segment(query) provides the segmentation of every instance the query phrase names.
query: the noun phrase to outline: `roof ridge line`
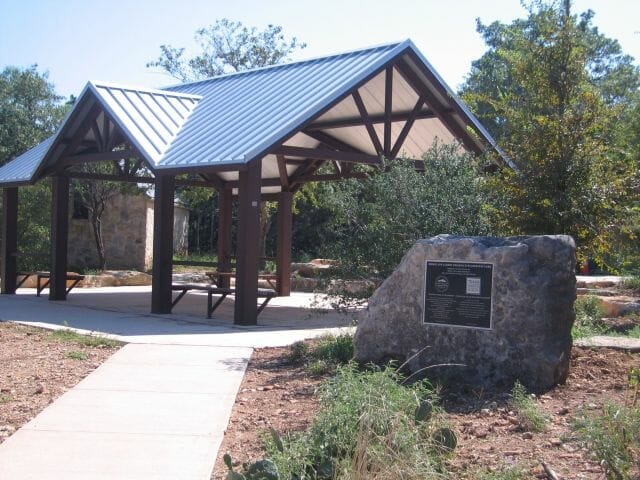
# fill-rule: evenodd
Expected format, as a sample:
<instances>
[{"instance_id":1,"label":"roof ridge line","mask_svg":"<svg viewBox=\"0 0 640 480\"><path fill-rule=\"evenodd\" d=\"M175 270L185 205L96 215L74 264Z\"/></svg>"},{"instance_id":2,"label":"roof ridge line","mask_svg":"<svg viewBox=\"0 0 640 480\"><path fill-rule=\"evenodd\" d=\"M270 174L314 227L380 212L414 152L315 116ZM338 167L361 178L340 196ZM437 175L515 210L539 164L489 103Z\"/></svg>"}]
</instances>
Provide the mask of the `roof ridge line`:
<instances>
[{"instance_id":1,"label":"roof ridge line","mask_svg":"<svg viewBox=\"0 0 640 480\"><path fill-rule=\"evenodd\" d=\"M397 47L404 44L414 44L409 38L404 40L365 47L354 50L340 52L328 55L322 55L313 57L306 59L287 62L273 65L269 65L241 71L222 74L204 79L181 83L167 86L162 88L167 90L182 87L195 85L219 80L235 76L248 75L257 72L287 67L294 65L310 63L320 60L327 60L337 57L361 53L386 48Z\"/></svg>"},{"instance_id":2,"label":"roof ridge line","mask_svg":"<svg viewBox=\"0 0 640 480\"><path fill-rule=\"evenodd\" d=\"M87 82L97 88L99 87L112 88L146 93L160 95L166 95L184 98L191 98L197 100L204 98L200 95L185 93L177 91L137 86L129 84L122 84L114 82L97 80L90 80Z\"/></svg>"}]
</instances>

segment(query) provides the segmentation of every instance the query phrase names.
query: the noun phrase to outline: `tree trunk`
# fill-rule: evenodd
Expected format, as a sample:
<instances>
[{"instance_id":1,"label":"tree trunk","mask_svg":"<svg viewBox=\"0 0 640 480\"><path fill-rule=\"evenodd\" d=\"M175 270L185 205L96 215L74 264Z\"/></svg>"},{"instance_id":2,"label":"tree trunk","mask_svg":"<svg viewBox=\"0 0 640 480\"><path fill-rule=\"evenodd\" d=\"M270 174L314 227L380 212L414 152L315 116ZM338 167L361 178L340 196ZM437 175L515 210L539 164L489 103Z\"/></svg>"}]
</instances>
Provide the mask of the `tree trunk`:
<instances>
[{"instance_id":1,"label":"tree trunk","mask_svg":"<svg viewBox=\"0 0 640 480\"><path fill-rule=\"evenodd\" d=\"M273 217L267 201L261 201L260 224L259 254L259 255L266 258L266 246L267 236L271 226ZM260 261L260 269L264 269L266 261L262 258Z\"/></svg>"},{"instance_id":2,"label":"tree trunk","mask_svg":"<svg viewBox=\"0 0 640 480\"><path fill-rule=\"evenodd\" d=\"M101 219L98 215L91 213L91 223L98 257L99 267L101 271L106 270L106 260L101 228Z\"/></svg>"}]
</instances>

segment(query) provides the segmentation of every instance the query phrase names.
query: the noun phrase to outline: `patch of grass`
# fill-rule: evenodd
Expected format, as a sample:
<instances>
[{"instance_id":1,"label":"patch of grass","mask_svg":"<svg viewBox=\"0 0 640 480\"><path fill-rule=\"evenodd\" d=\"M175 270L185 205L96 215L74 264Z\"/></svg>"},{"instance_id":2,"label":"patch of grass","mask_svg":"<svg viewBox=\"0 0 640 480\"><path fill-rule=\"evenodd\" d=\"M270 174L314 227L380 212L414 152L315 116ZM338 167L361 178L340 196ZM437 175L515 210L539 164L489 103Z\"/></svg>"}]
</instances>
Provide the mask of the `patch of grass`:
<instances>
[{"instance_id":1,"label":"patch of grass","mask_svg":"<svg viewBox=\"0 0 640 480\"><path fill-rule=\"evenodd\" d=\"M596 296L583 296L577 298L574 306L576 317L572 331L572 335L573 339L585 338L596 335L604 334L607 330L606 324L603 321L603 313L598 300Z\"/></svg>"},{"instance_id":2,"label":"patch of grass","mask_svg":"<svg viewBox=\"0 0 640 480\"><path fill-rule=\"evenodd\" d=\"M60 329L49 334L50 338L67 343L89 347L110 348L121 346L121 342L97 335L83 335L69 329Z\"/></svg>"},{"instance_id":3,"label":"patch of grass","mask_svg":"<svg viewBox=\"0 0 640 480\"><path fill-rule=\"evenodd\" d=\"M525 430L535 432L541 432L545 430L548 419L539 409L531 395L527 392L525 387L521 383L517 381L514 385L510 395L509 404L510 408L516 412L521 425Z\"/></svg>"},{"instance_id":4,"label":"patch of grass","mask_svg":"<svg viewBox=\"0 0 640 480\"><path fill-rule=\"evenodd\" d=\"M289 346L289 352L287 358L290 363L296 364L300 364L306 361L309 354L309 346L303 341L297 341Z\"/></svg>"},{"instance_id":5,"label":"patch of grass","mask_svg":"<svg viewBox=\"0 0 640 480\"><path fill-rule=\"evenodd\" d=\"M589 454L601 464L605 470L607 478L613 480L631 480L640 478L640 407L623 407L613 404L606 404L600 413L586 412L576 417L572 426L583 446L588 450Z\"/></svg>"},{"instance_id":6,"label":"patch of grass","mask_svg":"<svg viewBox=\"0 0 640 480\"><path fill-rule=\"evenodd\" d=\"M530 472L526 468L516 465L512 466L506 466L497 471L481 471L476 474L474 478L478 480L527 480L531 478Z\"/></svg>"},{"instance_id":7,"label":"patch of grass","mask_svg":"<svg viewBox=\"0 0 640 480\"><path fill-rule=\"evenodd\" d=\"M87 359L87 355L85 353L76 351L70 351L72 352L68 352L66 356L71 359L78 360L82 361Z\"/></svg>"},{"instance_id":8,"label":"patch of grass","mask_svg":"<svg viewBox=\"0 0 640 480\"><path fill-rule=\"evenodd\" d=\"M310 362L307 367L308 370L311 375L318 376L324 375L332 372L335 368L335 366L322 359L318 359Z\"/></svg>"},{"instance_id":9,"label":"patch of grass","mask_svg":"<svg viewBox=\"0 0 640 480\"><path fill-rule=\"evenodd\" d=\"M289 347L288 361L292 363L297 364L307 363L307 368L312 375L322 375L335 371L338 366L347 364L352 360L354 352L352 335L347 333L337 335L327 334L322 336L311 346L304 342L296 342Z\"/></svg>"},{"instance_id":10,"label":"patch of grass","mask_svg":"<svg viewBox=\"0 0 640 480\"><path fill-rule=\"evenodd\" d=\"M311 352L311 356L316 359L326 361L337 365L346 364L353 358L354 353L353 340L353 336L349 334L331 335L329 334L321 336Z\"/></svg>"},{"instance_id":11,"label":"patch of grass","mask_svg":"<svg viewBox=\"0 0 640 480\"><path fill-rule=\"evenodd\" d=\"M1 394L0 397L0 404L2 404L10 402L12 399L10 395L6 394Z\"/></svg>"},{"instance_id":12,"label":"patch of grass","mask_svg":"<svg viewBox=\"0 0 640 480\"><path fill-rule=\"evenodd\" d=\"M621 281L620 286L623 289L632 291L632 292L640 294L640 275L634 275L632 276L626 277Z\"/></svg>"},{"instance_id":13,"label":"patch of grass","mask_svg":"<svg viewBox=\"0 0 640 480\"><path fill-rule=\"evenodd\" d=\"M353 480L358 479L441 479L444 473L444 460L456 444L455 434L442 424L442 414L436 403L436 397L430 385L424 382L418 382L410 386L401 386L403 378L391 367L361 371L352 363L338 368L335 376L325 381L319 393L320 409L310 428L305 432L291 434L285 438L267 438L267 457L273 461L282 478Z\"/></svg>"}]
</instances>

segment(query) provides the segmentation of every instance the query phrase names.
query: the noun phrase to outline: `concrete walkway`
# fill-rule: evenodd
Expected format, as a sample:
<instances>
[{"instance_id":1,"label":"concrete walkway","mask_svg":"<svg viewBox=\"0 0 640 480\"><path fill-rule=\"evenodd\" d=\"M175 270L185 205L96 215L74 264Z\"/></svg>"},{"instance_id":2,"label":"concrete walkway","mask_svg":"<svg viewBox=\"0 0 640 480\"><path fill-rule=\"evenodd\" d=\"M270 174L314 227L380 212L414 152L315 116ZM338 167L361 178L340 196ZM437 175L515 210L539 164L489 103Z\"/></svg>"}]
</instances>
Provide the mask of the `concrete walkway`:
<instances>
[{"instance_id":1,"label":"concrete walkway","mask_svg":"<svg viewBox=\"0 0 640 480\"><path fill-rule=\"evenodd\" d=\"M50 302L32 295L0 296L0 320L54 328L74 327L80 331L92 331L130 342L75 387L62 396L0 445L0 479L22 480L31 479L189 479L208 480L247 364L254 347L280 346L331 331L345 323L346 319L308 309L310 297L295 295L287 300L290 308L280 307L280 312L288 312L287 318L266 319L263 325L250 328L233 326L224 316L208 320L193 314L153 315L127 310L122 299L124 294L133 305L138 295L146 298L149 291L123 287L114 291L103 291L102 304L95 299L96 291L70 295L68 302ZM201 309L203 297L189 296L183 308Z\"/></svg>"}]
</instances>

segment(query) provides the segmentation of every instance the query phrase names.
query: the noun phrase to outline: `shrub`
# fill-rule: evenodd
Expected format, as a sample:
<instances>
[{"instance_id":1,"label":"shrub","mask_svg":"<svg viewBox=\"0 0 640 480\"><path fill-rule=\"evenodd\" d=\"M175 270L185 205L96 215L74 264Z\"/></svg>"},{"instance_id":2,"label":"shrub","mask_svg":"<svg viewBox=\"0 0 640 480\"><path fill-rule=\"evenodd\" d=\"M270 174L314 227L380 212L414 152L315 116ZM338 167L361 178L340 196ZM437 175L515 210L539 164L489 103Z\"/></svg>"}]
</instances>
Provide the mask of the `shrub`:
<instances>
[{"instance_id":1,"label":"shrub","mask_svg":"<svg viewBox=\"0 0 640 480\"><path fill-rule=\"evenodd\" d=\"M353 357L354 353L353 340L353 335L344 333L346 334L334 335L324 335L319 338L318 342L312 350L311 354L314 358L337 364L347 364Z\"/></svg>"},{"instance_id":2,"label":"shrub","mask_svg":"<svg viewBox=\"0 0 640 480\"><path fill-rule=\"evenodd\" d=\"M572 335L574 339L582 338L600 334L606 332L607 328L602 318L603 314L597 297L593 296L584 296L577 298L574 306L576 317L572 331Z\"/></svg>"},{"instance_id":3,"label":"shrub","mask_svg":"<svg viewBox=\"0 0 640 480\"><path fill-rule=\"evenodd\" d=\"M506 466L497 471L484 471L480 472L476 475L477 480L529 480L530 475L526 468L517 465L513 466Z\"/></svg>"},{"instance_id":4,"label":"shrub","mask_svg":"<svg viewBox=\"0 0 640 480\"><path fill-rule=\"evenodd\" d=\"M626 290L630 290L635 293L640 293L640 276L635 275L633 276L625 277L620 284L621 288Z\"/></svg>"},{"instance_id":5,"label":"shrub","mask_svg":"<svg viewBox=\"0 0 640 480\"><path fill-rule=\"evenodd\" d=\"M336 375L324 383L320 391L320 410L307 432L293 434L276 442L273 436L267 440L268 457L273 461L283 479L372 479L381 478L438 479L443 468L442 458L455 446L455 434L441 424L440 410L435 406L436 398L430 386L422 381L406 388L400 384L402 377L392 368L358 371L355 365L350 364L338 368Z\"/></svg>"},{"instance_id":6,"label":"shrub","mask_svg":"<svg viewBox=\"0 0 640 480\"><path fill-rule=\"evenodd\" d=\"M597 460L604 468L607 478L613 480L630 480L640 478L640 407L623 407L613 404L608 404L603 407L603 411L596 414L586 413L579 416L575 419L573 426L581 443L585 446L593 458Z\"/></svg>"},{"instance_id":7,"label":"shrub","mask_svg":"<svg viewBox=\"0 0 640 480\"><path fill-rule=\"evenodd\" d=\"M540 432L544 431L548 419L545 415L541 413L531 395L527 392L525 388L520 382L516 382L511 392L509 403L510 408L516 412L521 425L525 430L535 432Z\"/></svg>"}]
</instances>

